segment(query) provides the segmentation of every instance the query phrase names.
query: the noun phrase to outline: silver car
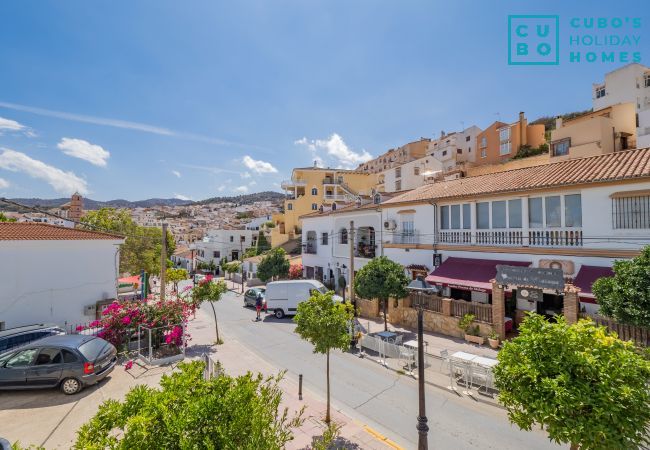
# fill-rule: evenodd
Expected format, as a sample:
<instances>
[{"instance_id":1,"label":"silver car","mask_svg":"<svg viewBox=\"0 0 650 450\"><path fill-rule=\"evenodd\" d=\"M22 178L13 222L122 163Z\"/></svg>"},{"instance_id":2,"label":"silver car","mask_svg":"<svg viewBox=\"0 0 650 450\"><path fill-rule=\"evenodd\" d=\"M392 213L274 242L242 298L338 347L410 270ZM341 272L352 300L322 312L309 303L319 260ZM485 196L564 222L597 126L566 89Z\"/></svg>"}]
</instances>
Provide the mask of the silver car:
<instances>
[{"instance_id":1,"label":"silver car","mask_svg":"<svg viewBox=\"0 0 650 450\"><path fill-rule=\"evenodd\" d=\"M59 387L64 394L70 395L78 393L85 387L96 383L103 379L111 373L117 361L117 352L114 346L108 342L95 336L73 335L53 335L0 354L0 389L9 390L50 388Z\"/></svg>"}]
</instances>

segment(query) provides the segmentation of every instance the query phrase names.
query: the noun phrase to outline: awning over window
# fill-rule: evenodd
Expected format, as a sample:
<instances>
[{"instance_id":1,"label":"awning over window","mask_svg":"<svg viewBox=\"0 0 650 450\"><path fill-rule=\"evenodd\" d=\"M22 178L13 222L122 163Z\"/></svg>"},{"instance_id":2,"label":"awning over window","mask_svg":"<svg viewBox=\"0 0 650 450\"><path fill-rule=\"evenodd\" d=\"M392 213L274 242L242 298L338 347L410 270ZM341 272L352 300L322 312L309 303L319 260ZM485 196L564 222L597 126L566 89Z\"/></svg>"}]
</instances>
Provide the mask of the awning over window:
<instances>
[{"instance_id":1,"label":"awning over window","mask_svg":"<svg viewBox=\"0 0 650 450\"><path fill-rule=\"evenodd\" d=\"M432 284L436 284L448 287L483 292L491 292L492 287L490 280L494 279L497 271L496 266L501 265L522 266L526 267L531 265L531 262L477 259L469 258L449 257L436 269L427 276L426 281Z\"/></svg>"},{"instance_id":2,"label":"awning over window","mask_svg":"<svg viewBox=\"0 0 650 450\"><path fill-rule=\"evenodd\" d=\"M579 296L581 300L587 303L596 303L595 298L591 290L593 282L599 278L606 277L611 277L615 275L611 267L594 266L582 265L575 279L573 284L581 289Z\"/></svg>"}]
</instances>

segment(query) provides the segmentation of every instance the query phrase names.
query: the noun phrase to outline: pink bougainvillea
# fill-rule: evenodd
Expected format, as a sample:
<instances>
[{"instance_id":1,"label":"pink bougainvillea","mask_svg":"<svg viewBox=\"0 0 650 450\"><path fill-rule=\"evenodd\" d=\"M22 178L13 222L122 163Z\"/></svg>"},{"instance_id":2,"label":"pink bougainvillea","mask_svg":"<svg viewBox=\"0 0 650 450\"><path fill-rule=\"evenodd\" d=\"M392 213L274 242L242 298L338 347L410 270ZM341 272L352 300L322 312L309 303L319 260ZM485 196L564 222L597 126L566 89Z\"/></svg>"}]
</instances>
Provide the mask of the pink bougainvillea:
<instances>
[{"instance_id":1,"label":"pink bougainvillea","mask_svg":"<svg viewBox=\"0 0 650 450\"><path fill-rule=\"evenodd\" d=\"M164 329L168 327L174 327L164 335L164 343L180 345L187 336L183 336L183 328L177 325L187 322L188 318L194 311L195 307L192 303L172 295L164 301L152 298L151 302L131 301L112 302L103 312L101 319L91 322L87 328L101 328L97 336L107 340L121 350L138 331L140 326ZM77 327L77 332L82 331L85 327ZM159 336L163 336L162 329Z\"/></svg>"},{"instance_id":2,"label":"pink bougainvillea","mask_svg":"<svg viewBox=\"0 0 650 450\"><path fill-rule=\"evenodd\" d=\"M127 360L124 365L124 369L127 371L131 369L133 365L133 361L131 360Z\"/></svg>"}]
</instances>

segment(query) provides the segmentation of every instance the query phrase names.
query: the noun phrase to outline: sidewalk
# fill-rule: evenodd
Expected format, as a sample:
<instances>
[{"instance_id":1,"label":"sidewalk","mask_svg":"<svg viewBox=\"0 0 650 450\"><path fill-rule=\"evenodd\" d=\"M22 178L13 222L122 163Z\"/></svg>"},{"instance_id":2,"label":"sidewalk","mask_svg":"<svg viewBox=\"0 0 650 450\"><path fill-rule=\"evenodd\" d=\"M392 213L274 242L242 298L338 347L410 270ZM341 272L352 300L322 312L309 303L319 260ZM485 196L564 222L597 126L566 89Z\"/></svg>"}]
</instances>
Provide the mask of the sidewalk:
<instances>
[{"instance_id":1,"label":"sidewalk","mask_svg":"<svg viewBox=\"0 0 650 450\"><path fill-rule=\"evenodd\" d=\"M299 428L294 430L294 440L287 445L286 449L301 449L310 448L314 437L321 436L325 428L323 421L326 409L326 399L322 400L303 388L303 400L298 399L298 383L286 377L279 383L283 393L282 406L288 408L290 416L304 406L305 410L303 414L304 424ZM188 357L198 357L202 351L208 353L215 361L219 361L227 374L233 376L243 375L249 371L266 375L277 375L278 371L275 367L265 362L239 342L227 337L222 337L225 343L219 346L205 345L198 345L188 348ZM402 448L386 439L373 430L332 408L331 412L332 420L341 426L339 437L336 448L345 448L379 450L400 449ZM205 312L198 310L195 320L191 321L188 329L194 343L213 343L216 338L214 326L210 318Z\"/></svg>"}]
</instances>

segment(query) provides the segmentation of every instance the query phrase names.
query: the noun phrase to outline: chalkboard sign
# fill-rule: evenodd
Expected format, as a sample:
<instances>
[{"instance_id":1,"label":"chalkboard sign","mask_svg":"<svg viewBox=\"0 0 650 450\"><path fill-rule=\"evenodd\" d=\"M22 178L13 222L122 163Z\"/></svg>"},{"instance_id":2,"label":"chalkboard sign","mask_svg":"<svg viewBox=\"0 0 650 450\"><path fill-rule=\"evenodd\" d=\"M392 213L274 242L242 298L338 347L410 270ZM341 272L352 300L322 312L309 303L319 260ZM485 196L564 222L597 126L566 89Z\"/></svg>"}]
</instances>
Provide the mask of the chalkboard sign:
<instances>
[{"instance_id":1,"label":"chalkboard sign","mask_svg":"<svg viewBox=\"0 0 650 450\"><path fill-rule=\"evenodd\" d=\"M532 302L543 302L543 293L542 289L532 288L518 288L516 294L517 300L524 300Z\"/></svg>"},{"instance_id":2,"label":"chalkboard sign","mask_svg":"<svg viewBox=\"0 0 650 450\"><path fill-rule=\"evenodd\" d=\"M497 265L496 282L501 285L522 286L533 287L543 289L564 290L564 278L562 269L548 268L534 268L519 266Z\"/></svg>"}]
</instances>

